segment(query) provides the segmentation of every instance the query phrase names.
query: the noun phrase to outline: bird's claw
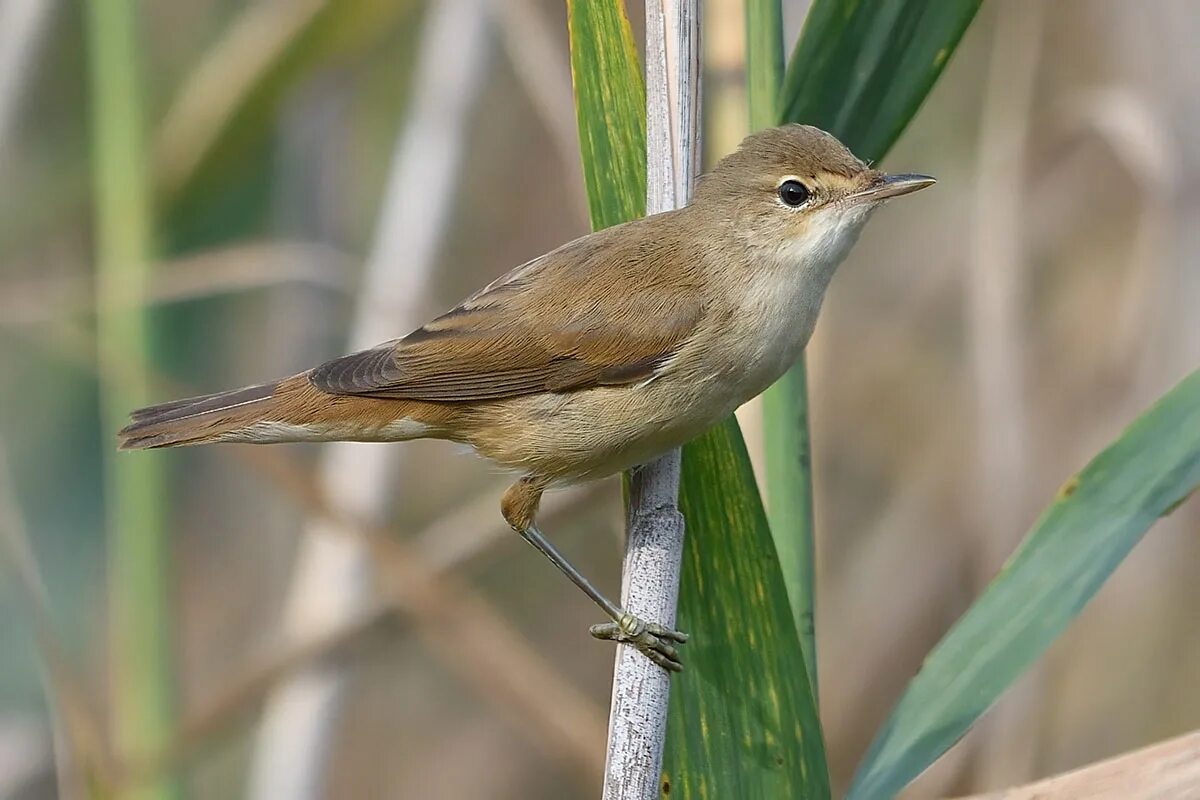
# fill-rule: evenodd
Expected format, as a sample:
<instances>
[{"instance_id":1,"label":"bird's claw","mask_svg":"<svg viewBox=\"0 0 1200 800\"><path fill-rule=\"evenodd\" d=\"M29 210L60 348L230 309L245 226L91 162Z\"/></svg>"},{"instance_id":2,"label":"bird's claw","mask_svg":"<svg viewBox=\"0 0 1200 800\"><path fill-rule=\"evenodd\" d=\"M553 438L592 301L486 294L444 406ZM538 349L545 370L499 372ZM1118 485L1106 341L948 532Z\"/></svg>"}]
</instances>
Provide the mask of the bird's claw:
<instances>
[{"instance_id":1,"label":"bird's claw","mask_svg":"<svg viewBox=\"0 0 1200 800\"><path fill-rule=\"evenodd\" d=\"M631 613L625 613L617 620L592 626L589 631L593 637L631 645L657 665L670 672L680 672L683 667L675 644L684 644L688 639L687 635L653 622L647 623Z\"/></svg>"}]
</instances>

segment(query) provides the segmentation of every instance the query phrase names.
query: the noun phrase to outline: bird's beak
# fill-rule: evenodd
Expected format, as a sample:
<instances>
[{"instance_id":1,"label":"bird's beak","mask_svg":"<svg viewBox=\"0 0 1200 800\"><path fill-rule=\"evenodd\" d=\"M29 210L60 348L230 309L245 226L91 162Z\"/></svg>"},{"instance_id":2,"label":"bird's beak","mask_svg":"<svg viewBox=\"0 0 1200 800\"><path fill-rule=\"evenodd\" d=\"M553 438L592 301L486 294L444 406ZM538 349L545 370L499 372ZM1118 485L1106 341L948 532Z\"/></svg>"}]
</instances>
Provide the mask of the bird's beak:
<instances>
[{"instance_id":1,"label":"bird's beak","mask_svg":"<svg viewBox=\"0 0 1200 800\"><path fill-rule=\"evenodd\" d=\"M914 192L930 186L936 183L936 179L930 176L915 174L900 174L894 175L882 174L866 188L851 195L848 199L856 201L876 202Z\"/></svg>"}]
</instances>

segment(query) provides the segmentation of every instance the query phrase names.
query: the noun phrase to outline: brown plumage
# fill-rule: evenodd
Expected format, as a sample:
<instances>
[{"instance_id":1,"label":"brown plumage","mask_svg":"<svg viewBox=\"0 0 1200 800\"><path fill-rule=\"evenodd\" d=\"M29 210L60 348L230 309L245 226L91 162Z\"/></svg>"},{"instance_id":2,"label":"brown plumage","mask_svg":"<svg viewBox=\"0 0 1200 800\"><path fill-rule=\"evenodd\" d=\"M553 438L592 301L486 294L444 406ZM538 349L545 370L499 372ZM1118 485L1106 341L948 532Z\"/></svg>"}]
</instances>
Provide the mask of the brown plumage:
<instances>
[{"instance_id":1,"label":"brown plumage","mask_svg":"<svg viewBox=\"0 0 1200 800\"><path fill-rule=\"evenodd\" d=\"M310 440L399 440L433 435L467 442L486 452L492 451L485 417L507 413L503 400L634 384L649 380L694 332L705 311L697 276L671 284L663 281L659 263L696 244L679 241L667 214L628 224L657 230L644 237L630 236L628 226L619 226L575 241L518 268L443 315L401 339L327 362L305 373L270 384L167 403L133 412L131 424L120 432L123 450L222 442L259 443ZM598 274L606 274L611 282L588 280Z\"/></svg>"},{"instance_id":2,"label":"brown plumage","mask_svg":"<svg viewBox=\"0 0 1200 800\"><path fill-rule=\"evenodd\" d=\"M811 334L828 281L875 207L886 199L933 183L923 176L887 176L861 163L832 136L811 127L792 125L755 133L699 183L693 205L587 235L514 269L450 311L400 339L337 359L277 382L141 409L120 434L123 450L220 442L262 443L313 440L396 441L426 437L456 440L524 476L507 494L502 507L508 521L529 539L540 494L550 483L598 478L646 461L690 439L766 388L795 361ZM546 542L530 539L553 559L558 558ZM652 643L645 648L656 660L666 652Z\"/></svg>"},{"instance_id":3,"label":"brown plumage","mask_svg":"<svg viewBox=\"0 0 1200 800\"><path fill-rule=\"evenodd\" d=\"M120 436L124 450L221 442L261 443L330 440L398 441L424 436L469 443L481 454L530 477L535 485L600 477L644 461L691 438L766 387L795 360L810 335L828 280L868 217L882 199L929 184L929 179L890 179L860 162L833 137L814 128L792 125L755 134L700 181L693 205L587 235L514 269L446 313L400 339L340 358L277 382L137 410ZM783 185L802 183L804 202L792 208L781 196Z\"/></svg>"}]
</instances>

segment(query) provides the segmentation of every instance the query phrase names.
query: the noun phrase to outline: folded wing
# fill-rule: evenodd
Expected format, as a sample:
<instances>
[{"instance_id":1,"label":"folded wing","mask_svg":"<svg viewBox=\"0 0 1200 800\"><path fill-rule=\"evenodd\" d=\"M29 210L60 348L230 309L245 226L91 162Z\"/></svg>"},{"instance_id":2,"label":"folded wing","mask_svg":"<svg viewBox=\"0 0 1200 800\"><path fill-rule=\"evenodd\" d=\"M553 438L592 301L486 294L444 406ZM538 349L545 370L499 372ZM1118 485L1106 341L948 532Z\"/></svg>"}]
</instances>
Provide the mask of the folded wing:
<instances>
[{"instance_id":1,"label":"folded wing","mask_svg":"<svg viewBox=\"0 0 1200 800\"><path fill-rule=\"evenodd\" d=\"M665 274L661 259L680 250L667 241L620 235L621 231L611 229L573 242L510 273L465 302L402 339L325 363L311 372L310 379L316 387L329 393L443 402L462 402L504 398L543 392L565 392L600 386L629 384L651 379L693 334L705 311L696 285L676 271Z\"/></svg>"}]
</instances>

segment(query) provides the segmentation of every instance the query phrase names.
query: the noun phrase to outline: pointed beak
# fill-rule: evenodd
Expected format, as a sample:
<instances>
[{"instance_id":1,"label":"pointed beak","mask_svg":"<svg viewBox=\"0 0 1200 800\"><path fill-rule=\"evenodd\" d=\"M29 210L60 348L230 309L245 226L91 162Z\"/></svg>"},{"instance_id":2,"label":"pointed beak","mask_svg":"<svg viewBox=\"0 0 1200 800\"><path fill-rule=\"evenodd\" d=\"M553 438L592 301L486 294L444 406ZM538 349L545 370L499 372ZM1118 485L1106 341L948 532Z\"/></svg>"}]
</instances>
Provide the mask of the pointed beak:
<instances>
[{"instance_id":1,"label":"pointed beak","mask_svg":"<svg viewBox=\"0 0 1200 800\"><path fill-rule=\"evenodd\" d=\"M867 188L852 195L849 199L858 201L877 202L887 199L911 193L936 184L936 179L930 176L918 174L900 174L894 175L882 174L870 184Z\"/></svg>"}]
</instances>

